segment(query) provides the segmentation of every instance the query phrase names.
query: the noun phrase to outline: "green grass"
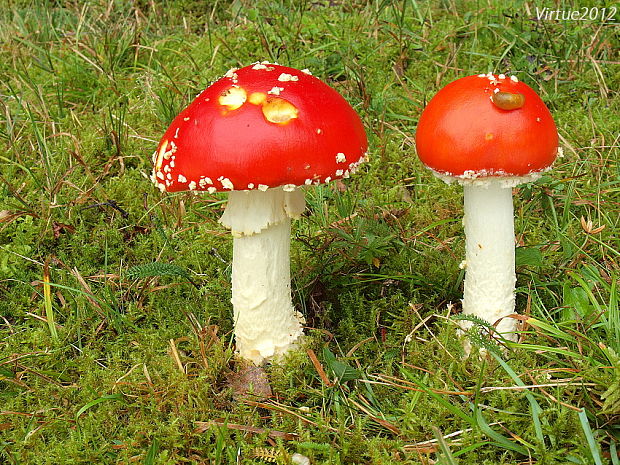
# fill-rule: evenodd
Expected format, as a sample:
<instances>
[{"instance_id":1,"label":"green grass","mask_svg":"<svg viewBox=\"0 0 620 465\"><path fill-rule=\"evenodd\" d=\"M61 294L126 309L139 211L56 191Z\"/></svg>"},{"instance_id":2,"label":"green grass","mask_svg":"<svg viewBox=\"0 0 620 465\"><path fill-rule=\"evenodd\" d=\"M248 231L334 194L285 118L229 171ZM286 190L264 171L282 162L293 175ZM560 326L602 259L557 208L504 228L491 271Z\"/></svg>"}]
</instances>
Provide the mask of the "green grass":
<instances>
[{"instance_id":1,"label":"green grass","mask_svg":"<svg viewBox=\"0 0 620 465\"><path fill-rule=\"evenodd\" d=\"M0 464L121 463L290 463L293 452L303 454L314 464L617 464L620 433L620 183L619 128L620 49L618 25L593 21L536 21L534 6L515 1L464 2L243 0L208 2L190 0L59 2L5 0L0 12ZM231 236L216 223L223 209L223 195L161 195L148 180L151 154L171 119L199 92L228 69L265 59L311 71L343 94L365 121L372 160L340 190L331 185L308 192L308 214L294 225L292 269L295 302L312 326L305 349L313 349L331 382L325 384L304 349L268 369L275 397L265 401L235 400L225 380L235 367L230 298ZM460 76L490 71L514 73L542 96L555 116L565 155L541 181L518 188L515 205L518 240L518 310L528 316L521 343L509 343L506 352L490 348L488 359L464 358L451 315L458 313L463 275L458 266L463 257L462 191L433 178L418 162L412 140L421 110L439 88Z\"/></svg>"}]
</instances>

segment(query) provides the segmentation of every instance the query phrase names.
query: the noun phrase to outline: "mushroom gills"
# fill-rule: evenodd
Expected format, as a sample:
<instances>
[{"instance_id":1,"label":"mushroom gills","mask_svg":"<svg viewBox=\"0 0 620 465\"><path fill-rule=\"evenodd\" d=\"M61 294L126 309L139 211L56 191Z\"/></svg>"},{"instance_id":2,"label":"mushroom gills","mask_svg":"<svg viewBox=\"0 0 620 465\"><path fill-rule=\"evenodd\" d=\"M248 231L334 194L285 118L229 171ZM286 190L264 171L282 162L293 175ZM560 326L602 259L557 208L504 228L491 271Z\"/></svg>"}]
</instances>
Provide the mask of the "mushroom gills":
<instances>
[{"instance_id":1,"label":"mushroom gills","mask_svg":"<svg viewBox=\"0 0 620 465\"><path fill-rule=\"evenodd\" d=\"M230 230L235 237L255 234L260 232L272 225L278 224L288 218L298 219L305 208L304 192L298 188L292 191L286 192L281 186L263 191L259 190L241 191L233 191L229 193L228 204L219 222Z\"/></svg>"}]
</instances>

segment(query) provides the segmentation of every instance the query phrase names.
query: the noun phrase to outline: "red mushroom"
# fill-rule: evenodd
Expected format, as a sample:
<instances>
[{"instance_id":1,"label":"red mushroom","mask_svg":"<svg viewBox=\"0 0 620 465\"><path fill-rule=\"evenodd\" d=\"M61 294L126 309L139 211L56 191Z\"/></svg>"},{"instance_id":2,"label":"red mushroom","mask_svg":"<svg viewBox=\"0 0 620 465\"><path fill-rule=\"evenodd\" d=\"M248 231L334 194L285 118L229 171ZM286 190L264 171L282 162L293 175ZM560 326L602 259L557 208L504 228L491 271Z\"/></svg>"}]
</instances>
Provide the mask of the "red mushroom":
<instances>
[{"instance_id":1,"label":"red mushroom","mask_svg":"<svg viewBox=\"0 0 620 465\"><path fill-rule=\"evenodd\" d=\"M308 72L265 62L230 71L204 91L176 117L164 135L155 154L153 181L163 191L230 191L228 204L220 222L233 231L232 301L234 309L236 347L241 356L257 364L285 352L301 335L303 318L294 309L291 301L289 253L290 239L290 218L298 218L305 208L304 192L298 187L326 183L333 179L348 177L364 159L367 148L367 139L359 116L340 94Z\"/></svg>"},{"instance_id":2,"label":"red mushroom","mask_svg":"<svg viewBox=\"0 0 620 465\"><path fill-rule=\"evenodd\" d=\"M540 97L528 86L513 76L495 75L489 73L459 79L447 85L432 98L421 115L416 134L416 146L419 157L434 174L449 183L455 181L464 186L464 224L466 239L466 274L464 286L463 311L497 325L497 331L510 339L516 339L516 319L504 318L515 312L515 248L512 189L516 185L537 179L555 160L558 149L558 135L552 116Z\"/></svg>"}]
</instances>

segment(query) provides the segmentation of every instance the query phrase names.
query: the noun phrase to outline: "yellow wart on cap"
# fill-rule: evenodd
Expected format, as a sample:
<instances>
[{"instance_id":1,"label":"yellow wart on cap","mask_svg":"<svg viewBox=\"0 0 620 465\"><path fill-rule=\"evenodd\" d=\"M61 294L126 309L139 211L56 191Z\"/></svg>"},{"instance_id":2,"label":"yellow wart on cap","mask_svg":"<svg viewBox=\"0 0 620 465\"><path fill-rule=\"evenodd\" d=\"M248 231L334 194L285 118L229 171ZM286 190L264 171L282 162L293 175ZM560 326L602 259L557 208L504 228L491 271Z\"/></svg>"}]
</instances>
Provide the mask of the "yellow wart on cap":
<instances>
[{"instance_id":1,"label":"yellow wart on cap","mask_svg":"<svg viewBox=\"0 0 620 465\"><path fill-rule=\"evenodd\" d=\"M256 105L260 105L262 104L267 100L267 96L265 93L259 92L254 92L249 96L248 101L252 104Z\"/></svg>"},{"instance_id":2,"label":"yellow wart on cap","mask_svg":"<svg viewBox=\"0 0 620 465\"><path fill-rule=\"evenodd\" d=\"M290 120L298 117L298 109L291 103L281 98L271 98L262 105L262 111L266 120L273 123L285 124L289 122Z\"/></svg>"},{"instance_id":3,"label":"yellow wart on cap","mask_svg":"<svg viewBox=\"0 0 620 465\"><path fill-rule=\"evenodd\" d=\"M223 92L218 99L218 103L223 106L224 106L229 110L235 110L239 108L244 104L247 99L247 93L243 88L239 87L231 87Z\"/></svg>"}]
</instances>

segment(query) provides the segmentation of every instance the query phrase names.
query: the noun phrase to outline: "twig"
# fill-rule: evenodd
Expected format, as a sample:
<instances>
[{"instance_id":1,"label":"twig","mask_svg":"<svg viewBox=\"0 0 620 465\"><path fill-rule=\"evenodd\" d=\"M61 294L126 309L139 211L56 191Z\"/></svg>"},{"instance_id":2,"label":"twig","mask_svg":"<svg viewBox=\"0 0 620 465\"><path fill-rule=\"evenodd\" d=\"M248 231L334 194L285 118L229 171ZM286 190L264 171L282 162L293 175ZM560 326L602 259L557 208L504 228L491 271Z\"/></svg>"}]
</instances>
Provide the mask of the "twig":
<instances>
[{"instance_id":1,"label":"twig","mask_svg":"<svg viewBox=\"0 0 620 465\"><path fill-rule=\"evenodd\" d=\"M302 421L315 427L319 427L319 424L297 413L290 410L284 406L279 404L274 401L262 402L258 402L247 399L241 399L244 403L249 405L271 410L279 411L285 413L287 413L296 417ZM339 429L328 426L325 426L328 430L337 433L342 433Z\"/></svg>"},{"instance_id":2,"label":"twig","mask_svg":"<svg viewBox=\"0 0 620 465\"><path fill-rule=\"evenodd\" d=\"M37 376L38 376L48 382L64 388L68 387L72 387L71 386L63 384L60 382L50 377L28 367L20 363L15 363L15 366L25 372L31 373Z\"/></svg>"},{"instance_id":3,"label":"twig","mask_svg":"<svg viewBox=\"0 0 620 465\"><path fill-rule=\"evenodd\" d=\"M0 366L10 364L18 360L32 356L43 355L50 355L50 352L46 351L35 351L37 352L32 352L21 354L13 354L9 356L4 359L0 359Z\"/></svg>"},{"instance_id":4,"label":"twig","mask_svg":"<svg viewBox=\"0 0 620 465\"><path fill-rule=\"evenodd\" d=\"M354 352L358 350L362 345L368 342L375 340L375 336L371 336L359 342L352 347L346 354L347 358L352 356Z\"/></svg>"},{"instance_id":5,"label":"twig","mask_svg":"<svg viewBox=\"0 0 620 465\"><path fill-rule=\"evenodd\" d=\"M13 329L11 324L10 323L7 319L6 317L2 316L1 317L5 324L8 328L11 335L12 335L15 333Z\"/></svg>"},{"instance_id":6,"label":"twig","mask_svg":"<svg viewBox=\"0 0 620 465\"><path fill-rule=\"evenodd\" d=\"M394 377L387 375L370 375L371 378L374 378L386 384L387 385L417 392L426 392L426 390L415 387L414 383L412 383L406 380ZM427 390L437 394L448 395L452 395L473 396L474 393L467 391L451 391L435 389L431 388L427 388ZM400 384L393 381L398 381L406 384ZM365 380L358 380L361 382L368 382Z\"/></svg>"},{"instance_id":7,"label":"twig","mask_svg":"<svg viewBox=\"0 0 620 465\"><path fill-rule=\"evenodd\" d=\"M434 444L438 442L438 438L425 441L419 442L412 444L402 446L406 450L414 450L418 448ZM473 431L473 429L471 428L456 431L442 436L444 440L466 433ZM490 426L501 425L501 422L496 422L488 424Z\"/></svg>"},{"instance_id":8,"label":"twig","mask_svg":"<svg viewBox=\"0 0 620 465\"><path fill-rule=\"evenodd\" d=\"M329 387L333 386L333 383L329 379L315 353L312 349L307 349L307 353L318 374L325 385Z\"/></svg>"},{"instance_id":9,"label":"twig","mask_svg":"<svg viewBox=\"0 0 620 465\"><path fill-rule=\"evenodd\" d=\"M126 219L129 217L129 213L119 206L117 202L113 200L106 200L106 201L85 206L80 209L84 210L99 207L108 206L116 210L121 214L122 218Z\"/></svg>"},{"instance_id":10,"label":"twig","mask_svg":"<svg viewBox=\"0 0 620 465\"><path fill-rule=\"evenodd\" d=\"M174 339L170 339L169 342L171 353L172 358L174 359L180 371L185 374L185 369L180 359L180 358Z\"/></svg>"},{"instance_id":11,"label":"twig","mask_svg":"<svg viewBox=\"0 0 620 465\"><path fill-rule=\"evenodd\" d=\"M553 387L570 386L577 386L581 387L586 386L597 386L597 383L584 383L574 384L570 382L560 382L558 383L536 384L531 385L517 386L506 386L486 387L480 388L479 392L482 393L497 391L502 390L523 390L537 388Z\"/></svg>"},{"instance_id":12,"label":"twig","mask_svg":"<svg viewBox=\"0 0 620 465\"><path fill-rule=\"evenodd\" d=\"M48 319L42 316L34 314L30 312L25 312L25 315L29 316L48 324ZM63 326L55 322L53 323L58 329L62 329L64 327Z\"/></svg>"},{"instance_id":13,"label":"twig","mask_svg":"<svg viewBox=\"0 0 620 465\"><path fill-rule=\"evenodd\" d=\"M399 437L401 434L401 430L396 426L390 422L384 419L380 418L375 415L369 410L353 399L349 399L350 404L351 403L367 415L374 421L387 429Z\"/></svg>"},{"instance_id":14,"label":"twig","mask_svg":"<svg viewBox=\"0 0 620 465\"><path fill-rule=\"evenodd\" d=\"M206 422L198 421L195 422L196 427L194 431L197 433L203 433L213 427L222 427L233 430L248 432L254 434L259 434L268 433L268 436L275 439L282 439L288 441L297 440L299 439L299 435L295 433L289 433L257 427L211 420Z\"/></svg>"},{"instance_id":15,"label":"twig","mask_svg":"<svg viewBox=\"0 0 620 465\"><path fill-rule=\"evenodd\" d=\"M94 297L94 295L91 288L81 275L76 267L70 270L71 272L81 285L83 289L83 293L86 298L90 304L94 306L96 312L105 320L106 316L101 306Z\"/></svg>"}]
</instances>

